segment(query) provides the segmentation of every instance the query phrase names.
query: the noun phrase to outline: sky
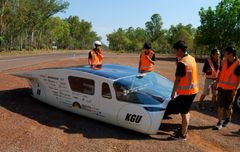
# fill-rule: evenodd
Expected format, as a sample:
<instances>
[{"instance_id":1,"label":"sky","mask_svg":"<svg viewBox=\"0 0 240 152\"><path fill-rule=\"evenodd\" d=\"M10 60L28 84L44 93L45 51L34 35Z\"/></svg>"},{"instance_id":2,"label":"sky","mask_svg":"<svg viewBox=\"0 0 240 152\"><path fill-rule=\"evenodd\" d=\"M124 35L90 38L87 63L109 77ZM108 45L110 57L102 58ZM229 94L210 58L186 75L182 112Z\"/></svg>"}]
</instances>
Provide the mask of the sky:
<instances>
[{"instance_id":1,"label":"sky","mask_svg":"<svg viewBox=\"0 0 240 152\"><path fill-rule=\"evenodd\" d=\"M92 23L93 29L98 35L102 37L102 43L108 44L106 36L107 34L111 33L119 28L125 29L129 27L140 27L145 28L145 23L150 20L151 16L156 13L160 14L162 18L163 24L163 29L168 29L172 25L176 25L179 23L185 24L183 25L192 24L194 28L200 26L200 18L198 14L201 7L206 8L210 7L215 8L216 6L221 0L67 0L70 4L68 8L64 13L59 13L54 16L59 16L62 18L66 18L70 16L79 16L79 18Z\"/></svg>"}]
</instances>

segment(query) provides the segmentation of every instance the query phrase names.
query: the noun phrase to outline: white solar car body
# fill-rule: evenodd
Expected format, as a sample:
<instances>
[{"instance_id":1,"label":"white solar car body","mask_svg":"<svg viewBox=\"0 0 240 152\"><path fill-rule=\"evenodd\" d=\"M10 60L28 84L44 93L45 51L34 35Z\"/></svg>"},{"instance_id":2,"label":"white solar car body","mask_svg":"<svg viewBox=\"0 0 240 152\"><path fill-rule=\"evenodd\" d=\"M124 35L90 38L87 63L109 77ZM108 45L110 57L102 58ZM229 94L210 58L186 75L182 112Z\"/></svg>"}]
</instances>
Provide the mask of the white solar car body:
<instances>
[{"instance_id":1,"label":"white solar car body","mask_svg":"<svg viewBox=\"0 0 240 152\"><path fill-rule=\"evenodd\" d=\"M103 65L101 69L95 70L87 66L64 68L46 69L38 70L16 74L18 76L26 78L30 80L32 87L32 96L41 101L61 109L101 121L147 134L156 134L159 128L168 103L169 102L173 84L170 81L154 72L150 72L143 75L138 75L138 69L133 67L118 65L113 65L109 64L107 65Z\"/></svg>"}]
</instances>

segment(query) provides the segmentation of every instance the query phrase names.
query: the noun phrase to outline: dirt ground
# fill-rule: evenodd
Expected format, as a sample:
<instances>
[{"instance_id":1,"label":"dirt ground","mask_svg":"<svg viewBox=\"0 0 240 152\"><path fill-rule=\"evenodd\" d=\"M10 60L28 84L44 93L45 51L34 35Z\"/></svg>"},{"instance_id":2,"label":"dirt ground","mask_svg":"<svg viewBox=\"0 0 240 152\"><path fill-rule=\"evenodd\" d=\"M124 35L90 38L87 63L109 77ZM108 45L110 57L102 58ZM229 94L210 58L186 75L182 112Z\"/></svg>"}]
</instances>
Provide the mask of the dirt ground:
<instances>
[{"instance_id":1,"label":"dirt ground","mask_svg":"<svg viewBox=\"0 0 240 152\"><path fill-rule=\"evenodd\" d=\"M240 113L235 113L232 123L228 126L219 131L213 131L212 128L217 122L215 117L216 113L208 109L200 111L195 108L200 96L195 97L195 101L192 107L190 125L187 141L170 141L167 139L174 129L180 126L181 120L179 115L171 115L172 119L163 120L158 135L146 135L111 125L57 109L32 98L29 94L29 83L25 80L8 74L23 71L27 71L41 68L74 66L79 65L86 64L86 60L74 58L73 59L63 60L9 70L0 73L0 152L27 152L31 151L58 152L64 152L68 151L79 152L90 152L94 151L119 152L132 151L136 152L141 151L169 151L173 152L184 151L198 152L202 151L211 152L211 151L218 152L240 152L240 137L237 133L240 128ZM175 62L173 58L159 56L155 66L155 71L173 81L174 80ZM137 67L138 63L138 57L122 55L119 55L114 58L105 58L103 63L112 63L128 65ZM201 86L203 86L203 77L199 75ZM199 62L199 71L201 71L203 65ZM209 102L207 100L204 105L209 106Z\"/></svg>"}]
</instances>

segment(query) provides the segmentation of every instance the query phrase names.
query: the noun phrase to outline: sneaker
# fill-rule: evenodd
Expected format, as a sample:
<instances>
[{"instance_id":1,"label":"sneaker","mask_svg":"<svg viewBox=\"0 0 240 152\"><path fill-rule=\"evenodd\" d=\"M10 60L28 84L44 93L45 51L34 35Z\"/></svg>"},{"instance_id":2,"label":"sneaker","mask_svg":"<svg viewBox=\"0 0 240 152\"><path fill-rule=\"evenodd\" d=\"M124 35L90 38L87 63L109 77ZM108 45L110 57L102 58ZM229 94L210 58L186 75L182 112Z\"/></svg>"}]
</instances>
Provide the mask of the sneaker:
<instances>
[{"instance_id":1,"label":"sneaker","mask_svg":"<svg viewBox=\"0 0 240 152\"><path fill-rule=\"evenodd\" d=\"M181 133L181 128L179 128L175 130L174 131L173 135L170 136L175 136L177 134Z\"/></svg>"},{"instance_id":2,"label":"sneaker","mask_svg":"<svg viewBox=\"0 0 240 152\"><path fill-rule=\"evenodd\" d=\"M222 124L221 121L219 121L216 126L213 127L213 130L220 130L222 128Z\"/></svg>"},{"instance_id":3,"label":"sneaker","mask_svg":"<svg viewBox=\"0 0 240 152\"><path fill-rule=\"evenodd\" d=\"M174 135L172 135L168 138L171 140L186 140L186 138L187 140L186 135L182 135L181 133L177 133Z\"/></svg>"},{"instance_id":4,"label":"sneaker","mask_svg":"<svg viewBox=\"0 0 240 152\"><path fill-rule=\"evenodd\" d=\"M223 123L222 127L226 127L229 123L231 119L230 118L226 118L224 122Z\"/></svg>"}]
</instances>

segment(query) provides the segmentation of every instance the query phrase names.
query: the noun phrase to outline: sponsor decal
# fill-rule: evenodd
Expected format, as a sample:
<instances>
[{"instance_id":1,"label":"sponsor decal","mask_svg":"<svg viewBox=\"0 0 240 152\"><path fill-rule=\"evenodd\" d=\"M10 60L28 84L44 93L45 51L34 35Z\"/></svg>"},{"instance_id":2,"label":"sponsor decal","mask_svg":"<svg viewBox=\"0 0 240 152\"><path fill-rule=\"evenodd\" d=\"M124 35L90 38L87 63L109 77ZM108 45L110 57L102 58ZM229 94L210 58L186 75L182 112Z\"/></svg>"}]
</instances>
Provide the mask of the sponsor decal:
<instances>
[{"instance_id":1,"label":"sponsor decal","mask_svg":"<svg viewBox=\"0 0 240 152\"><path fill-rule=\"evenodd\" d=\"M58 87L56 83L49 83L49 86L56 87Z\"/></svg>"},{"instance_id":2,"label":"sponsor decal","mask_svg":"<svg viewBox=\"0 0 240 152\"><path fill-rule=\"evenodd\" d=\"M79 97L73 96L74 99L79 99Z\"/></svg>"},{"instance_id":3,"label":"sponsor decal","mask_svg":"<svg viewBox=\"0 0 240 152\"><path fill-rule=\"evenodd\" d=\"M49 89L53 90L58 91L58 88L54 88L50 86L49 85Z\"/></svg>"},{"instance_id":4,"label":"sponsor decal","mask_svg":"<svg viewBox=\"0 0 240 152\"><path fill-rule=\"evenodd\" d=\"M37 89L37 95L40 95L41 94L41 90L39 89Z\"/></svg>"},{"instance_id":5,"label":"sponsor decal","mask_svg":"<svg viewBox=\"0 0 240 152\"><path fill-rule=\"evenodd\" d=\"M42 75L41 73L40 77L45 78L46 78L46 75Z\"/></svg>"},{"instance_id":6,"label":"sponsor decal","mask_svg":"<svg viewBox=\"0 0 240 152\"><path fill-rule=\"evenodd\" d=\"M102 113L100 112L96 112L95 114L100 117L104 117L103 118L106 116L102 115Z\"/></svg>"},{"instance_id":7,"label":"sponsor decal","mask_svg":"<svg viewBox=\"0 0 240 152\"><path fill-rule=\"evenodd\" d=\"M90 106L82 104L82 106L81 106L83 110L89 111L93 111L93 108Z\"/></svg>"},{"instance_id":8,"label":"sponsor decal","mask_svg":"<svg viewBox=\"0 0 240 152\"><path fill-rule=\"evenodd\" d=\"M70 100L64 99L59 99L59 102L66 105L70 105L70 107L72 102Z\"/></svg>"},{"instance_id":9,"label":"sponsor decal","mask_svg":"<svg viewBox=\"0 0 240 152\"><path fill-rule=\"evenodd\" d=\"M60 86L61 85L65 86L66 84L66 82L60 82Z\"/></svg>"},{"instance_id":10,"label":"sponsor decal","mask_svg":"<svg viewBox=\"0 0 240 152\"><path fill-rule=\"evenodd\" d=\"M64 92L60 91L59 90L59 94L66 97L70 97L72 96Z\"/></svg>"},{"instance_id":11,"label":"sponsor decal","mask_svg":"<svg viewBox=\"0 0 240 152\"><path fill-rule=\"evenodd\" d=\"M81 109L91 112L93 112L98 113L99 111L99 109L94 107L83 104L81 104Z\"/></svg>"},{"instance_id":12,"label":"sponsor decal","mask_svg":"<svg viewBox=\"0 0 240 152\"><path fill-rule=\"evenodd\" d=\"M59 80L59 78L58 77L48 76L48 79Z\"/></svg>"},{"instance_id":13,"label":"sponsor decal","mask_svg":"<svg viewBox=\"0 0 240 152\"><path fill-rule=\"evenodd\" d=\"M140 123L141 119L142 119L142 115L138 115L132 114L127 113L126 118L125 116L125 121L133 122L136 123Z\"/></svg>"}]
</instances>

